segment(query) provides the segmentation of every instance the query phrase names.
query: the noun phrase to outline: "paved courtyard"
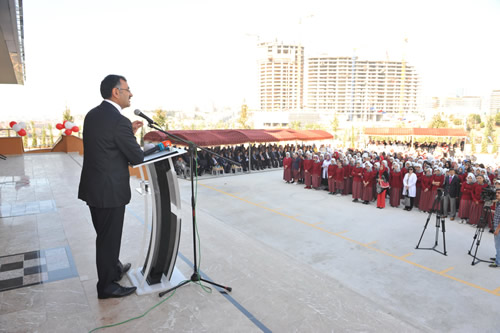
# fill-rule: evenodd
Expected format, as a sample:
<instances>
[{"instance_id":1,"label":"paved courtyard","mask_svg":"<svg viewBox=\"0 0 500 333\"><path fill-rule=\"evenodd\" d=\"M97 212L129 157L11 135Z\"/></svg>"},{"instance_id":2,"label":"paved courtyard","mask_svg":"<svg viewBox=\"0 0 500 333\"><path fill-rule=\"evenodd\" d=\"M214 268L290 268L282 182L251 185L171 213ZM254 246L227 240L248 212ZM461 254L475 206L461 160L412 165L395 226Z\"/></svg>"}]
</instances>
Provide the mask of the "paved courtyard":
<instances>
[{"instance_id":1,"label":"paved courtyard","mask_svg":"<svg viewBox=\"0 0 500 333\"><path fill-rule=\"evenodd\" d=\"M233 287L231 294L213 288L210 294L197 285L188 284L142 318L104 331L109 332L327 332L337 331L388 332L498 332L500 325L497 312L500 301L500 270L491 269L484 262L471 267L471 258L468 254L475 228L447 220L447 257L433 251L415 250L428 214L388 207L382 210L351 202L350 198L331 196L325 191L304 190L303 186L286 184L282 180L282 170L265 172L200 179L197 186L198 220L201 249L201 272L210 280ZM76 198L82 157L74 154L47 153L10 157L0 163L0 263L5 270L0 269L0 287L19 284L0 292L0 332L87 332L97 327L123 321L142 314L161 300L157 295L133 296L121 299L98 300L96 295L95 234L87 207ZM144 228L144 199L135 191L126 212L121 259L137 266L143 261L138 256ZM192 272L192 233L190 213L190 183L179 179L182 199L183 223L178 268L188 278ZM494 254L493 236L485 232L478 254L479 258L487 259ZM421 246L433 246L435 233L433 216ZM134 177L130 184L135 189L140 185Z\"/></svg>"}]
</instances>

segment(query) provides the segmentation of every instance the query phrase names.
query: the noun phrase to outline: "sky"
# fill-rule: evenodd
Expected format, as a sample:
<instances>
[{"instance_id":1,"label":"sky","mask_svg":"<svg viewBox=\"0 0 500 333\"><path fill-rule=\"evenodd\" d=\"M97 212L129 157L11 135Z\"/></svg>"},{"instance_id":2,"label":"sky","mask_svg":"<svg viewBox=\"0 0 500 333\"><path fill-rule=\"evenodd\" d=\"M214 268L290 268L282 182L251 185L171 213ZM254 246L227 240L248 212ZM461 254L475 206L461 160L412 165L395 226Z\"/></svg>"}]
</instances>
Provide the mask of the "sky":
<instances>
[{"instance_id":1,"label":"sky","mask_svg":"<svg viewBox=\"0 0 500 333\"><path fill-rule=\"evenodd\" d=\"M189 112L196 107L205 110L228 107L238 108L244 101L252 108L258 108L257 63L257 42L276 40L304 45L306 57L327 54L331 56L357 56L362 60L407 60L421 75L423 96L489 95L492 89L500 89L500 23L500 0L451 1L447 0L377 0L323 1L269 0L181 0L88 0L84 1L56 0L47 1L25 0L23 4L26 63L26 80L24 85L0 85L0 113L15 120L40 120L58 117L68 106L75 115L84 114L100 103L99 83L108 74L118 74L126 76L133 95L131 109L151 110L159 108Z\"/></svg>"}]
</instances>

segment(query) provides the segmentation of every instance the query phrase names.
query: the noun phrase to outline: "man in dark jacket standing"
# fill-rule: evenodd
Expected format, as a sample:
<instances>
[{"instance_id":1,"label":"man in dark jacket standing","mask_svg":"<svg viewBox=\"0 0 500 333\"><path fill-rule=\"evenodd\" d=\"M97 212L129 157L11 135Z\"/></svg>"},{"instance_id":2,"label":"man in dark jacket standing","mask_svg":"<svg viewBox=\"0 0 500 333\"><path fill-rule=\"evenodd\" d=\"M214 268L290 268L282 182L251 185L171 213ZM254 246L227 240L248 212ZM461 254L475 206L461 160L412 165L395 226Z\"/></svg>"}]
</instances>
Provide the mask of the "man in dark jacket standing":
<instances>
[{"instance_id":1,"label":"man in dark jacket standing","mask_svg":"<svg viewBox=\"0 0 500 333\"><path fill-rule=\"evenodd\" d=\"M109 75L101 82L100 91L104 100L100 105L89 111L85 118L83 132L84 157L79 189L78 198L86 202L90 210L94 227L97 233L96 244L96 260L98 275L97 291L99 299L128 296L135 291L135 287L122 287L117 283L130 268L130 264L122 265L119 260L119 256L125 209L131 198L130 179L128 168L129 164L137 164L143 161L144 155L134 135L137 130L142 126L142 122L138 121L131 122L120 113L122 109L130 106L130 99L133 95L124 76Z\"/></svg>"},{"instance_id":2,"label":"man in dark jacket standing","mask_svg":"<svg viewBox=\"0 0 500 333\"><path fill-rule=\"evenodd\" d=\"M449 212L450 220L454 220L456 213L456 201L459 196L460 186L460 182L459 177L455 175L455 171L452 167L449 171L449 175L446 176L443 186L444 191L443 204L443 211L445 216L448 212L448 206L449 208Z\"/></svg>"}]
</instances>

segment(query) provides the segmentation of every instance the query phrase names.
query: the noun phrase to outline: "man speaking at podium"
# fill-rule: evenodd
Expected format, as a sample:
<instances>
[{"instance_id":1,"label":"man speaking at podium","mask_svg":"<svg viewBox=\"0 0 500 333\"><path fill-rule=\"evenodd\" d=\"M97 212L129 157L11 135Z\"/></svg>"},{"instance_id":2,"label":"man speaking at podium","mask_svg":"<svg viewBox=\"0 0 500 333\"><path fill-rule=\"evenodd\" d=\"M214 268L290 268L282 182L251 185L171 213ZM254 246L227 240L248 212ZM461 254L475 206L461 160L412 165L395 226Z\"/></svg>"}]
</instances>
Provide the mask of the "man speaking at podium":
<instances>
[{"instance_id":1,"label":"man speaking at podium","mask_svg":"<svg viewBox=\"0 0 500 333\"><path fill-rule=\"evenodd\" d=\"M104 99L102 103L87 113L84 121L83 134L84 156L78 198L86 202L90 210L94 227L97 233L96 242L96 260L98 276L97 290L99 299L128 296L137 288L120 286L118 282L130 268L130 264L122 265L119 260L120 249L125 209L126 204L130 203L131 195L128 165L142 163L144 155L134 135L143 123L139 121L132 122L121 114L122 109L129 107L132 94L125 77L116 75L107 75L101 83L100 89L101 95Z\"/></svg>"}]
</instances>

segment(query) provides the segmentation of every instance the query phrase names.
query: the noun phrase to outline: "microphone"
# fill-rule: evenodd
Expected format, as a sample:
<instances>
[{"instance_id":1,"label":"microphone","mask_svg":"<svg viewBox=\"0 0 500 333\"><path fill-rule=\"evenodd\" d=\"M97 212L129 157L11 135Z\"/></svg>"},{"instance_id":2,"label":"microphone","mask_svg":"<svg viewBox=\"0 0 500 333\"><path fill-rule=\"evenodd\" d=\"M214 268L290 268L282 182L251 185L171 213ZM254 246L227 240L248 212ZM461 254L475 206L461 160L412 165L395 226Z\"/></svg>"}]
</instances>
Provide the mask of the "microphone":
<instances>
[{"instance_id":1,"label":"microphone","mask_svg":"<svg viewBox=\"0 0 500 333\"><path fill-rule=\"evenodd\" d=\"M134 114L143 118L149 123L149 125L153 124L157 124L154 121L144 114L138 109L135 109L134 112Z\"/></svg>"},{"instance_id":2,"label":"microphone","mask_svg":"<svg viewBox=\"0 0 500 333\"><path fill-rule=\"evenodd\" d=\"M144 152L144 156L147 156L152 154L156 152L165 150L167 147L171 146L171 142L167 140L168 141L164 141L157 144L152 148L147 150Z\"/></svg>"}]
</instances>

